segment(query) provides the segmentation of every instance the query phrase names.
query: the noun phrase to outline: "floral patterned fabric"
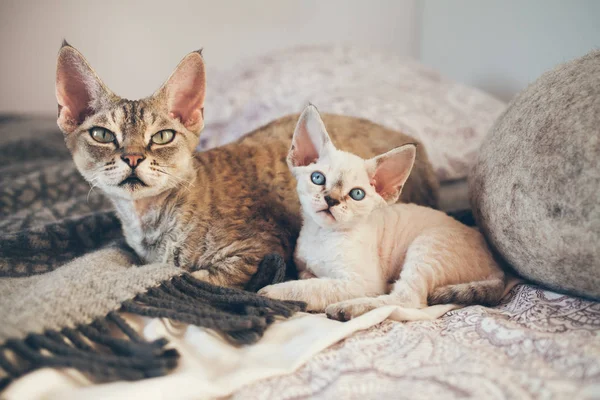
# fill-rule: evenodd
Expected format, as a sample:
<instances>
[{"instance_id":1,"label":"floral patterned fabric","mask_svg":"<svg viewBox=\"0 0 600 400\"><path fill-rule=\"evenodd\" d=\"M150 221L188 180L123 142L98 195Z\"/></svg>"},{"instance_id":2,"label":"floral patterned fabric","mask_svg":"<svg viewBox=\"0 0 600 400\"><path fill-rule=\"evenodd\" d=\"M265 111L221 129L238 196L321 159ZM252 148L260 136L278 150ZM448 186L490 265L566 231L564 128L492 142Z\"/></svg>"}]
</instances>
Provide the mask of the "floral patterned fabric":
<instances>
[{"instance_id":1,"label":"floral patterned fabric","mask_svg":"<svg viewBox=\"0 0 600 400\"><path fill-rule=\"evenodd\" d=\"M434 71L412 61L401 60L392 55L350 47L322 46L294 48L278 52L245 62L227 73L211 74L206 111L206 126L203 134L202 148L212 147L229 142L254 129L286 114L299 112L311 101L320 111L362 117L416 137L425 144L431 160L441 181L464 178L483 138L496 118L506 108L504 103L476 89L447 80Z\"/></svg>"},{"instance_id":2,"label":"floral patterned fabric","mask_svg":"<svg viewBox=\"0 0 600 400\"><path fill-rule=\"evenodd\" d=\"M600 304L548 291L529 285L519 285L513 289L501 305L495 308L474 306L450 312L439 320L405 323L388 321L356 334L320 353L293 374L264 380L239 390L233 399L369 399L466 398L489 399L577 399L600 398Z\"/></svg>"}]
</instances>

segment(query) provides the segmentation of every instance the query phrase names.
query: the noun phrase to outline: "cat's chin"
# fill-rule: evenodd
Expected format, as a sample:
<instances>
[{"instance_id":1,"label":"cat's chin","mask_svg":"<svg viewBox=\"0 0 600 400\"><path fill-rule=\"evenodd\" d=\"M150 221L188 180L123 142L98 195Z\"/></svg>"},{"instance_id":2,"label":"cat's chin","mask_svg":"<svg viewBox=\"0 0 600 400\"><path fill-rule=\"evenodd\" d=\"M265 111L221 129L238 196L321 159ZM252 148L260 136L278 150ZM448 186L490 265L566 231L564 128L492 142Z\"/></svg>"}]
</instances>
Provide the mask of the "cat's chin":
<instances>
[{"instance_id":1,"label":"cat's chin","mask_svg":"<svg viewBox=\"0 0 600 400\"><path fill-rule=\"evenodd\" d=\"M124 200L138 200L159 195L167 190L167 188L162 189L157 187L147 185L143 185L137 182L131 182L133 183L120 184L116 186L111 186L103 188L102 189L108 197Z\"/></svg>"}]
</instances>

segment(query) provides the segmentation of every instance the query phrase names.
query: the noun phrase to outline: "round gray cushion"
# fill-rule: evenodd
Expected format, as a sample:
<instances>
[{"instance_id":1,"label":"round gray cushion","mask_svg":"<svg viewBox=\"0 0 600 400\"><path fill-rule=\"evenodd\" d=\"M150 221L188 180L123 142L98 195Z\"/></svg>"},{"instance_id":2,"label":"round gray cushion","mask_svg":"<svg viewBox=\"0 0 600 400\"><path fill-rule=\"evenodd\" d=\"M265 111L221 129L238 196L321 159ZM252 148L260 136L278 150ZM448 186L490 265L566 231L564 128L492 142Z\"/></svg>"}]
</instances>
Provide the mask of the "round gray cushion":
<instances>
[{"instance_id":1,"label":"round gray cushion","mask_svg":"<svg viewBox=\"0 0 600 400\"><path fill-rule=\"evenodd\" d=\"M600 299L600 51L595 51L583 57L559 66L543 75L515 98L496 122L483 144L469 179L470 198L476 220L493 248L522 276L555 290Z\"/></svg>"}]
</instances>

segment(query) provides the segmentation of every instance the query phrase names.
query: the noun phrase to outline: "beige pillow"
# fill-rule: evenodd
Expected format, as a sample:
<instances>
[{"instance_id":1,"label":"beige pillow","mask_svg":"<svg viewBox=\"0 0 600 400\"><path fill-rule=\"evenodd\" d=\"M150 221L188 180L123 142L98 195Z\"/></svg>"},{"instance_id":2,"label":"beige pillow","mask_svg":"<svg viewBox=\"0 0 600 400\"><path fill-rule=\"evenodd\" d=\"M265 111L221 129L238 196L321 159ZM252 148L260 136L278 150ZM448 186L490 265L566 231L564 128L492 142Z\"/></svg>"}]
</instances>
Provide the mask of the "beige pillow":
<instances>
[{"instance_id":1,"label":"beige pillow","mask_svg":"<svg viewBox=\"0 0 600 400\"><path fill-rule=\"evenodd\" d=\"M481 141L496 118L505 109L505 104L479 90L444 79L436 72L412 61L401 60L392 55L349 47L330 46L292 48L257 58L210 80L206 112L206 125L201 146L205 148L227 143L256 128L286 114L300 112L309 101L322 111L366 118L391 128L400 130L421 140L425 145L440 181L463 179L474 160Z\"/></svg>"}]
</instances>

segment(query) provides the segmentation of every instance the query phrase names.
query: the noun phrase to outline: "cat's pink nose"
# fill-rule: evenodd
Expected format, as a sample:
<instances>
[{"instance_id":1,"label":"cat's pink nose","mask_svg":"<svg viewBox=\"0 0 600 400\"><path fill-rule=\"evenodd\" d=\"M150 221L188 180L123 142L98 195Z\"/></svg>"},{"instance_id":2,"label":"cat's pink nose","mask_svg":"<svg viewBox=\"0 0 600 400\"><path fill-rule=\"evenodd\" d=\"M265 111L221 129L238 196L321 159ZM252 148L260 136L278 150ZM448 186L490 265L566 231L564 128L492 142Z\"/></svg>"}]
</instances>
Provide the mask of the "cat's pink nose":
<instances>
[{"instance_id":1,"label":"cat's pink nose","mask_svg":"<svg viewBox=\"0 0 600 400\"><path fill-rule=\"evenodd\" d=\"M129 154L125 154L121 156L121 159L125 162L133 169L137 167L145 158L142 154L138 153L133 153Z\"/></svg>"},{"instance_id":2,"label":"cat's pink nose","mask_svg":"<svg viewBox=\"0 0 600 400\"><path fill-rule=\"evenodd\" d=\"M336 205L340 204L340 201L329 196L329 195L325 195L327 196L324 196L324 200L325 200L328 206L328 207L332 207Z\"/></svg>"}]
</instances>

